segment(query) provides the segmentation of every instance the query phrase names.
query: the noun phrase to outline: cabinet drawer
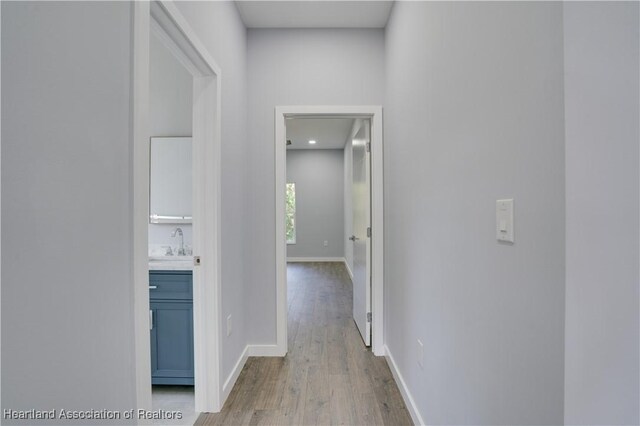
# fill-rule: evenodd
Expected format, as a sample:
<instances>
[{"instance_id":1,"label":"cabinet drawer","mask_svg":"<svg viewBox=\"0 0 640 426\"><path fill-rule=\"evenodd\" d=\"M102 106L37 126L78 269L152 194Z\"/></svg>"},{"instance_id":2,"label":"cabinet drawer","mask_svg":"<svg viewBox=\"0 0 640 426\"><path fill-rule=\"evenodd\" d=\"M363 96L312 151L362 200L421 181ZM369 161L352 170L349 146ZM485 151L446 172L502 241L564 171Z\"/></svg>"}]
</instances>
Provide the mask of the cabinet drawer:
<instances>
[{"instance_id":1,"label":"cabinet drawer","mask_svg":"<svg viewBox=\"0 0 640 426\"><path fill-rule=\"evenodd\" d=\"M193 296L192 281L192 271L150 271L149 282L149 287L150 299L155 300L164 300L168 299L177 300L192 300Z\"/></svg>"}]
</instances>

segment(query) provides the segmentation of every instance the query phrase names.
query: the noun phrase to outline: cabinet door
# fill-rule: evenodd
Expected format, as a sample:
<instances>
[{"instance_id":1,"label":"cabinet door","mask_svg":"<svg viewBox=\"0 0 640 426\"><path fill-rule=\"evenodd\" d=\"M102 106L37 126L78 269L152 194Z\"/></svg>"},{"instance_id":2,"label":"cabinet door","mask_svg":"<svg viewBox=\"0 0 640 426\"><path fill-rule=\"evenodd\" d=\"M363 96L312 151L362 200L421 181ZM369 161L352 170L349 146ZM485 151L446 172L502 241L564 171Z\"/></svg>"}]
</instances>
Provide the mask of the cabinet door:
<instances>
[{"instance_id":1,"label":"cabinet door","mask_svg":"<svg viewBox=\"0 0 640 426\"><path fill-rule=\"evenodd\" d=\"M152 301L150 305L153 317L151 333L151 371L153 384L194 384L193 325L193 314L192 301Z\"/></svg>"}]
</instances>

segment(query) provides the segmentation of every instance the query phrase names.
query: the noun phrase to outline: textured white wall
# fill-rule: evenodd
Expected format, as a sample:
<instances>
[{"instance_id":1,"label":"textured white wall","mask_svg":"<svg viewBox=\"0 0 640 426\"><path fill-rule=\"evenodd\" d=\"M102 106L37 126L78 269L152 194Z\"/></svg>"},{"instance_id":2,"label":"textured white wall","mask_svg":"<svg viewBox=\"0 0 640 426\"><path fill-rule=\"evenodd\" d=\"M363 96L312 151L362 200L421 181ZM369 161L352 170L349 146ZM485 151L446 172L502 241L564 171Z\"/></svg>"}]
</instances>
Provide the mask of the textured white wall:
<instances>
[{"instance_id":1,"label":"textured white wall","mask_svg":"<svg viewBox=\"0 0 640 426\"><path fill-rule=\"evenodd\" d=\"M386 342L426 424L561 424L563 420L564 301L564 169L562 4L552 3L396 2L386 32L385 167L385 298ZM508 197L515 198L515 245L499 244L495 238L495 200ZM418 338L424 343L424 369L418 365Z\"/></svg>"},{"instance_id":2,"label":"textured white wall","mask_svg":"<svg viewBox=\"0 0 640 426\"><path fill-rule=\"evenodd\" d=\"M344 150L304 150L287 150L286 158L287 170L287 182L292 182L296 184L296 244L287 244L287 257L291 258L302 257L344 257L344 158ZM324 241L328 242L327 248L323 245Z\"/></svg>"},{"instance_id":3,"label":"textured white wall","mask_svg":"<svg viewBox=\"0 0 640 426\"><path fill-rule=\"evenodd\" d=\"M165 46L152 31L150 37L149 80L149 121L151 137L192 136L192 116L193 78L189 72ZM184 230L184 243L192 246L192 226L188 224L175 225L171 224L149 224L149 243L153 245L169 245L175 247L179 246L179 239L170 237L172 231L178 226Z\"/></svg>"},{"instance_id":4,"label":"textured white wall","mask_svg":"<svg viewBox=\"0 0 640 426\"><path fill-rule=\"evenodd\" d=\"M247 344L243 313L247 308L244 301L244 271L247 267L243 249L245 211L246 211L244 195L247 189L245 182L245 170L247 162L246 137L247 132L246 103L246 31L234 3L229 1L222 2L175 2L177 6L197 34L221 69L222 134L222 229L222 285L220 323L226 324L227 315L232 315L233 331L231 335L221 334L222 358L221 382L224 383Z\"/></svg>"},{"instance_id":5,"label":"textured white wall","mask_svg":"<svg viewBox=\"0 0 640 426\"><path fill-rule=\"evenodd\" d=\"M276 344L275 232L274 108L279 105L333 105L382 104L384 77L384 32L380 30L250 30L248 32L248 141L247 162L243 165L247 180L245 260L246 288L246 323L251 325L248 337L251 344Z\"/></svg>"},{"instance_id":6,"label":"textured white wall","mask_svg":"<svg viewBox=\"0 0 640 426\"><path fill-rule=\"evenodd\" d=\"M76 2L2 3L2 337L2 409L103 409L122 410L135 408L135 377L132 264L131 144L130 140L131 4L116 2Z\"/></svg>"},{"instance_id":7,"label":"textured white wall","mask_svg":"<svg viewBox=\"0 0 640 426\"><path fill-rule=\"evenodd\" d=\"M566 158L566 338L565 361L565 424L640 424L639 317L639 112L639 8L637 2L615 3L569 2L564 7Z\"/></svg>"}]
</instances>

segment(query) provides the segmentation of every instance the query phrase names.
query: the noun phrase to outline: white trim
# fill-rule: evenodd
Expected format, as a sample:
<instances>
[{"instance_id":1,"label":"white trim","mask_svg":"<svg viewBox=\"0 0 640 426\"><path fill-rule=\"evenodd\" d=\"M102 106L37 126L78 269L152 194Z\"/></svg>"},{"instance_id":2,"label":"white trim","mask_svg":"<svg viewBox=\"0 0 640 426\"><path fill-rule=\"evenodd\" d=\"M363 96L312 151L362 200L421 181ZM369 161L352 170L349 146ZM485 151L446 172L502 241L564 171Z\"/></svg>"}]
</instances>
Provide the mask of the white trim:
<instances>
[{"instance_id":1,"label":"white trim","mask_svg":"<svg viewBox=\"0 0 640 426\"><path fill-rule=\"evenodd\" d=\"M2 135L1 128L1 119L0 122L0 165L1 163L1 133ZM0 82L2 81L1 76L1 43L0 44ZM1 240L2 242L1 233L1 225L0 228L0 260L1 258ZM0 328L0 354L2 353L1 346L1 340L2 342L1 333L1 326ZM0 199L0 223L2 223L1 218L1 196ZM1 33L1 8L0 6L0 35ZM1 312L1 295L0 298L0 318L2 317ZM0 388L0 401L2 401L2 392ZM2 383L1 375L1 367L0 370L0 383ZM1 82L0 85L0 99L2 99L1 94ZM1 271L1 260L0 263L0 277L2 276ZM1 278L0 281L0 296L2 292L1 289ZM1 101L0 103L0 118L1 116ZM1 176L1 169L0 171L0 178ZM1 187L1 181L0 183L0 189ZM1 366L1 359L0 364Z\"/></svg>"},{"instance_id":2,"label":"white trim","mask_svg":"<svg viewBox=\"0 0 640 426\"><path fill-rule=\"evenodd\" d=\"M351 280L353 280L353 273L350 267L346 258L343 258L343 261L346 269L349 275Z\"/></svg>"},{"instance_id":3,"label":"white trim","mask_svg":"<svg viewBox=\"0 0 640 426\"><path fill-rule=\"evenodd\" d=\"M275 243L276 265L276 344L279 353L286 355L287 351L287 308L286 269L286 255L287 251L285 221L286 213L286 132L284 115L277 106L275 112L275 135L274 139L275 153L275 191L276 221L275 225L276 239Z\"/></svg>"},{"instance_id":4,"label":"white trim","mask_svg":"<svg viewBox=\"0 0 640 426\"><path fill-rule=\"evenodd\" d=\"M194 269L193 300L194 320L195 412L218 412L222 406L220 339L219 326L221 281L220 268L220 220L221 190L220 186L221 112L221 77L219 68L186 20L171 1L149 2L133 2L134 18L132 128L134 143L133 168L133 184L134 222L133 237L134 265L133 269L136 342L136 392L139 408L151 408L151 390L149 346L148 242L149 198L148 112L149 108L149 36L151 28L186 66L193 76L194 101L193 110L194 190L193 235L215 235L215 238L194 238L194 254L202 258L202 265Z\"/></svg>"},{"instance_id":5,"label":"white trim","mask_svg":"<svg viewBox=\"0 0 640 426\"><path fill-rule=\"evenodd\" d=\"M345 261L344 257L287 257L286 261L295 263L300 262L343 262Z\"/></svg>"},{"instance_id":6,"label":"white trim","mask_svg":"<svg viewBox=\"0 0 640 426\"><path fill-rule=\"evenodd\" d=\"M201 412L219 412L222 406L220 376L221 370L219 319L221 311L221 247L220 234L221 199L220 176L221 165L220 156L220 79L213 77L194 77L193 140L194 177L193 182L193 248L195 256L201 256L202 261L200 266L194 267L193 276L194 349L195 409ZM217 236L212 238L206 236Z\"/></svg>"},{"instance_id":7,"label":"white trim","mask_svg":"<svg viewBox=\"0 0 640 426\"><path fill-rule=\"evenodd\" d=\"M247 345L247 351L249 356L260 357L281 357L286 355L287 352L283 353L279 345Z\"/></svg>"},{"instance_id":8,"label":"white trim","mask_svg":"<svg viewBox=\"0 0 640 426\"><path fill-rule=\"evenodd\" d=\"M137 409L151 410L152 405L149 325L149 307L148 236L149 198L149 63L149 35L150 15L148 2L133 2L132 6L133 20L133 49L132 62L131 137L133 142L132 175L133 194L132 199L133 214L132 251L133 259L132 274L134 306L134 329L136 404Z\"/></svg>"},{"instance_id":9,"label":"white trim","mask_svg":"<svg viewBox=\"0 0 640 426\"><path fill-rule=\"evenodd\" d=\"M384 190L383 173L383 148L382 107L378 107L375 113L371 115L371 153L371 226L372 230L371 247L372 311L372 350L376 356L384 356L384 245L384 222L383 217L384 213L383 194Z\"/></svg>"},{"instance_id":10,"label":"white trim","mask_svg":"<svg viewBox=\"0 0 640 426\"><path fill-rule=\"evenodd\" d=\"M275 111L275 136L274 140L275 160L275 222L276 240L275 244L276 262L276 272L277 346L284 355L287 351L287 295L286 270L285 201L286 167L286 137L285 118L312 116L317 117L362 117L371 119L371 203L372 207L371 214L372 240L371 248L372 310L373 321L372 326L372 350L375 355L384 356L384 323L383 298L384 290L383 249L384 245L383 198L383 159L382 106L276 106Z\"/></svg>"},{"instance_id":11,"label":"white trim","mask_svg":"<svg viewBox=\"0 0 640 426\"><path fill-rule=\"evenodd\" d=\"M222 400L225 401L229 395L239 376L248 358L249 350L249 346L247 345L241 354L231 372L225 381L222 391Z\"/></svg>"},{"instance_id":12,"label":"white trim","mask_svg":"<svg viewBox=\"0 0 640 426\"><path fill-rule=\"evenodd\" d=\"M162 30L171 41L167 46L176 56L180 61L186 61L185 66L193 75L208 76L214 75L219 77L222 74L220 68L215 61L197 35L180 12L172 0L151 1L151 15Z\"/></svg>"},{"instance_id":13,"label":"white trim","mask_svg":"<svg viewBox=\"0 0 640 426\"><path fill-rule=\"evenodd\" d=\"M384 346L385 357L395 380L413 421L415 425L426 425L405 382L391 353L386 345Z\"/></svg>"}]
</instances>

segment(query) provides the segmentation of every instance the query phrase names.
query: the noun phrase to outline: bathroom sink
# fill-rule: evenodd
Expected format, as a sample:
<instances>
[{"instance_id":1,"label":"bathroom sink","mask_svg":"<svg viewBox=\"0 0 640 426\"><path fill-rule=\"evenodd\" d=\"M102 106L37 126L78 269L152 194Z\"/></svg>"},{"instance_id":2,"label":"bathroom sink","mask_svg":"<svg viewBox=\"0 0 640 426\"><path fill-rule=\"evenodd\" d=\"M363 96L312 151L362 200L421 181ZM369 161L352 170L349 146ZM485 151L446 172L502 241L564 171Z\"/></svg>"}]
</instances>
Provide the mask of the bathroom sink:
<instances>
[{"instance_id":1,"label":"bathroom sink","mask_svg":"<svg viewBox=\"0 0 640 426\"><path fill-rule=\"evenodd\" d=\"M193 256L149 256L149 270L193 270Z\"/></svg>"},{"instance_id":2,"label":"bathroom sink","mask_svg":"<svg viewBox=\"0 0 640 426\"><path fill-rule=\"evenodd\" d=\"M149 256L149 262L168 262L183 261L187 261L192 262L193 258L192 256Z\"/></svg>"}]
</instances>

